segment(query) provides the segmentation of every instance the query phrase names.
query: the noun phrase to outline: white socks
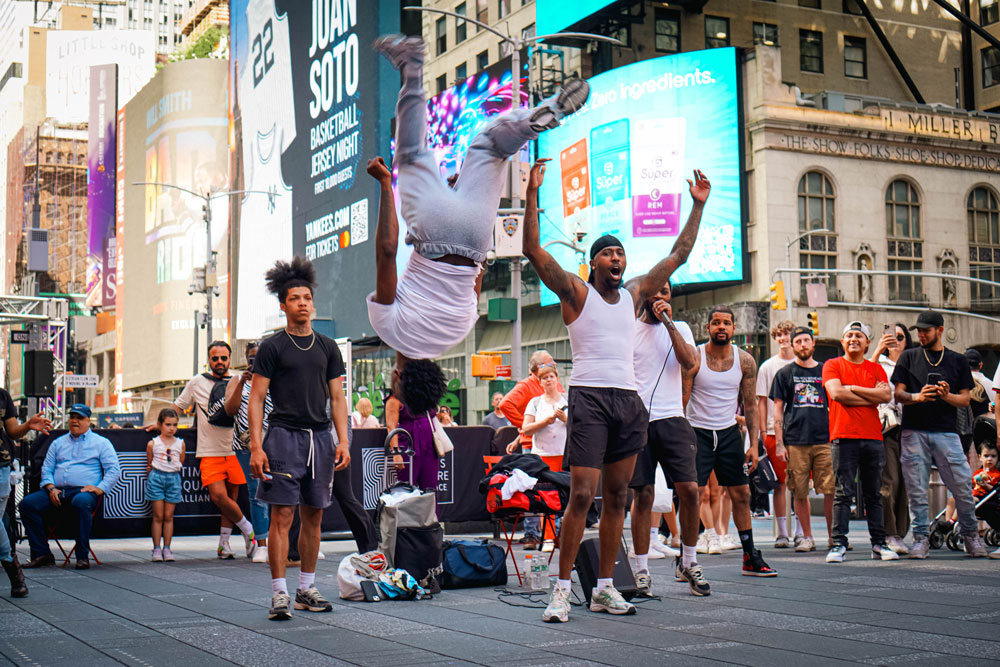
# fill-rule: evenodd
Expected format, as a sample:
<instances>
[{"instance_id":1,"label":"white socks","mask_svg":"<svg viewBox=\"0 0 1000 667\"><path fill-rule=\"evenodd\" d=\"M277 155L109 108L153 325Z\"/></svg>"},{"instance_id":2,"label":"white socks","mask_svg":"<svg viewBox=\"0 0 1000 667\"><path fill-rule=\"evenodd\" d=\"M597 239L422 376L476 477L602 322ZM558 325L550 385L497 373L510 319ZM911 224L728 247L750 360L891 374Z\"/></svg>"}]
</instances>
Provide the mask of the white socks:
<instances>
[{"instance_id":1,"label":"white socks","mask_svg":"<svg viewBox=\"0 0 1000 667\"><path fill-rule=\"evenodd\" d=\"M648 557L649 559L648 553L641 555L636 554L636 567L637 571L648 571Z\"/></svg>"},{"instance_id":2,"label":"white socks","mask_svg":"<svg viewBox=\"0 0 1000 667\"><path fill-rule=\"evenodd\" d=\"M778 535L786 537L788 536L787 527L787 517L778 517L776 518L778 529Z\"/></svg>"},{"instance_id":3,"label":"white socks","mask_svg":"<svg viewBox=\"0 0 1000 667\"><path fill-rule=\"evenodd\" d=\"M613 578L598 578L596 583L595 590L599 591L606 587L613 587Z\"/></svg>"},{"instance_id":4,"label":"white socks","mask_svg":"<svg viewBox=\"0 0 1000 667\"><path fill-rule=\"evenodd\" d=\"M228 546L230 537L232 533L232 528L220 528L219 546Z\"/></svg>"},{"instance_id":5,"label":"white socks","mask_svg":"<svg viewBox=\"0 0 1000 667\"><path fill-rule=\"evenodd\" d=\"M272 578L272 590L273 594L283 593L287 593L287 586L285 578Z\"/></svg>"},{"instance_id":6,"label":"white socks","mask_svg":"<svg viewBox=\"0 0 1000 667\"><path fill-rule=\"evenodd\" d=\"M236 523L236 527L242 532L244 536L250 536L253 532L253 528L251 523L244 515L240 521Z\"/></svg>"},{"instance_id":7,"label":"white socks","mask_svg":"<svg viewBox=\"0 0 1000 667\"><path fill-rule=\"evenodd\" d=\"M298 589L303 591L308 589L313 586L315 579L315 572L311 572L309 573L300 571L299 576L299 580Z\"/></svg>"},{"instance_id":8,"label":"white socks","mask_svg":"<svg viewBox=\"0 0 1000 667\"><path fill-rule=\"evenodd\" d=\"M682 544L682 559L681 561L682 567L688 567L697 561L697 557L696 546L689 546Z\"/></svg>"},{"instance_id":9,"label":"white socks","mask_svg":"<svg viewBox=\"0 0 1000 667\"><path fill-rule=\"evenodd\" d=\"M572 583L570 579L565 580L561 579L557 579L556 584L556 588L561 589L567 592L570 592Z\"/></svg>"},{"instance_id":10,"label":"white socks","mask_svg":"<svg viewBox=\"0 0 1000 667\"><path fill-rule=\"evenodd\" d=\"M795 527L795 537L803 537L804 535L802 525L798 517L796 515L795 520L796 529Z\"/></svg>"}]
</instances>

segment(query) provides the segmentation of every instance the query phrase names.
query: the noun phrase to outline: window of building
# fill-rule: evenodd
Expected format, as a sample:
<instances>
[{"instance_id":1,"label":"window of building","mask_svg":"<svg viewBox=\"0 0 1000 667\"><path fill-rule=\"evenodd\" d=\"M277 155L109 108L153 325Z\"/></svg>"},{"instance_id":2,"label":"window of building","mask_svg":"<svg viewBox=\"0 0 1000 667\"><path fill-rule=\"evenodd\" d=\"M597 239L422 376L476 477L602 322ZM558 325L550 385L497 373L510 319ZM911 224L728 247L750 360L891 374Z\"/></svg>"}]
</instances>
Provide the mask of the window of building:
<instances>
[{"instance_id":1,"label":"window of building","mask_svg":"<svg viewBox=\"0 0 1000 667\"><path fill-rule=\"evenodd\" d=\"M844 50L845 76L851 78L858 78L863 79L867 78L866 38L845 36L844 39Z\"/></svg>"},{"instance_id":2,"label":"window of building","mask_svg":"<svg viewBox=\"0 0 1000 667\"><path fill-rule=\"evenodd\" d=\"M455 68L455 75L456 83L460 83L464 81L468 78L467 69L467 64L463 62Z\"/></svg>"},{"instance_id":3,"label":"window of building","mask_svg":"<svg viewBox=\"0 0 1000 667\"><path fill-rule=\"evenodd\" d=\"M982 84L984 88L995 85L1000 82L1000 49L994 46L990 46L983 49L981 53L982 63Z\"/></svg>"},{"instance_id":4,"label":"window of building","mask_svg":"<svg viewBox=\"0 0 1000 667\"><path fill-rule=\"evenodd\" d=\"M705 16L705 28L706 48L715 48L726 47L730 45L729 19L723 17Z\"/></svg>"},{"instance_id":5,"label":"window of building","mask_svg":"<svg viewBox=\"0 0 1000 667\"><path fill-rule=\"evenodd\" d=\"M915 187L907 181L900 179L890 184L886 192L886 213L888 270L892 272L899 271L922 271L922 248L920 224L920 208L919 195ZM897 303L924 304L927 300L923 292L921 276L899 275L889 273L889 302Z\"/></svg>"},{"instance_id":6,"label":"window of building","mask_svg":"<svg viewBox=\"0 0 1000 667\"><path fill-rule=\"evenodd\" d=\"M467 36L467 22L461 19L456 19L456 36L455 40L456 44L463 42ZM463 2L455 8L455 12L463 17L467 15L466 3Z\"/></svg>"},{"instance_id":7,"label":"window of building","mask_svg":"<svg viewBox=\"0 0 1000 667\"><path fill-rule=\"evenodd\" d=\"M989 25L997 22L1000 18L1000 2L997 0L980 0L979 5L980 21L981 25Z\"/></svg>"},{"instance_id":8,"label":"window of building","mask_svg":"<svg viewBox=\"0 0 1000 667\"><path fill-rule=\"evenodd\" d=\"M488 0L476 0L476 20L485 24L489 24L488 17ZM483 29L477 25L477 32Z\"/></svg>"},{"instance_id":9,"label":"window of building","mask_svg":"<svg viewBox=\"0 0 1000 667\"><path fill-rule=\"evenodd\" d=\"M681 51L681 26L679 12L670 10L655 8L655 51L663 53L676 53Z\"/></svg>"},{"instance_id":10,"label":"window of building","mask_svg":"<svg viewBox=\"0 0 1000 667\"><path fill-rule=\"evenodd\" d=\"M823 37L822 32L809 30L800 29L800 70L804 72L823 73Z\"/></svg>"},{"instance_id":11,"label":"window of building","mask_svg":"<svg viewBox=\"0 0 1000 667\"><path fill-rule=\"evenodd\" d=\"M161 34L158 38L158 43L162 46L166 46L168 43L168 36L166 35Z\"/></svg>"},{"instance_id":12,"label":"window of building","mask_svg":"<svg viewBox=\"0 0 1000 667\"><path fill-rule=\"evenodd\" d=\"M978 187L969 194L967 205L967 212L969 235L969 260L971 277L1000 283L1000 205L994 191L985 187ZM972 310L1000 311L1000 290L988 285L970 283Z\"/></svg>"},{"instance_id":13,"label":"window of building","mask_svg":"<svg viewBox=\"0 0 1000 667\"><path fill-rule=\"evenodd\" d=\"M523 41L535 38L536 36L536 27L535 22L527 26L521 30L521 40Z\"/></svg>"},{"instance_id":14,"label":"window of building","mask_svg":"<svg viewBox=\"0 0 1000 667\"><path fill-rule=\"evenodd\" d=\"M445 52L447 48L447 34L446 17L441 17L436 20L435 28L436 40L436 55L439 56Z\"/></svg>"},{"instance_id":15,"label":"window of building","mask_svg":"<svg viewBox=\"0 0 1000 667\"><path fill-rule=\"evenodd\" d=\"M828 297L838 301L836 291L836 276L822 273L824 269L835 269L837 264L837 240L835 222L835 196L831 181L825 174L817 171L810 171L802 177L798 185L798 208L799 232L803 233L822 229L827 233L814 233L799 239L799 267L817 270L813 278L804 273L800 282L800 299L806 299L806 284L812 282L826 282Z\"/></svg>"},{"instance_id":16,"label":"window of building","mask_svg":"<svg viewBox=\"0 0 1000 667\"><path fill-rule=\"evenodd\" d=\"M755 45L760 44L771 46L778 46L778 25L759 22L753 22L753 42Z\"/></svg>"},{"instance_id":17,"label":"window of building","mask_svg":"<svg viewBox=\"0 0 1000 667\"><path fill-rule=\"evenodd\" d=\"M505 17L510 14L511 8L511 0L497 0L498 15L498 19L501 19Z\"/></svg>"},{"instance_id":18,"label":"window of building","mask_svg":"<svg viewBox=\"0 0 1000 667\"><path fill-rule=\"evenodd\" d=\"M821 9L821 0L798 0L798 4L800 7L817 9Z\"/></svg>"},{"instance_id":19,"label":"window of building","mask_svg":"<svg viewBox=\"0 0 1000 667\"><path fill-rule=\"evenodd\" d=\"M485 50L476 55L477 71L482 71L487 68L489 63L489 59L488 50Z\"/></svg>"},{"instance_id":20,"label":"window of building","mask_svg":"<svg viewBox=\"0 0 1000 667\"><path fill-rule=\"evenodd\" d=\"M436 94L441 94L447 87L446 75L442 75L436 78Z\"/></svg>"}]
</instances>

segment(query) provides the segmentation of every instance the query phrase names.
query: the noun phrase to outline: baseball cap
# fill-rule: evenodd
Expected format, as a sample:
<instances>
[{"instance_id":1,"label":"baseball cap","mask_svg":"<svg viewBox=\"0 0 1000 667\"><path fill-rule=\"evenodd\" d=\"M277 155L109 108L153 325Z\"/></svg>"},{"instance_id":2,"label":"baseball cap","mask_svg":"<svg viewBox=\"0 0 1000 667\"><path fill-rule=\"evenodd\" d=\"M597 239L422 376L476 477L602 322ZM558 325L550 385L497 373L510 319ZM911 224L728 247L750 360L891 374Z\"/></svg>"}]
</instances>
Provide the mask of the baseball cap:
<instances>
[{"instance_id":1,"label":"baseball cap","mask_svg":"<svg viewBox=\"0 0 1000 667\"><path fill-rule=\"evenodd\" d=\"M910 330L919 329L925 329L936 328L944 326L944 322L943 317L940 313L933 310L925 310L919 315L915 325L909 327Z\"/></svg>"},{"instance_id":2,"label":"baseball cap","mask_svg":"<svg viewBox=\"0 0 1000 667\"><path fill-rule=\"evenodd\" d=\"M870 341L871 337L869 327L863 323L859 321L851 321L844 329L842 335L846 335L850 331L854 330L861 331Z\"/></svg>"},{"instance_id":3,"label":"baseball cap","mask_svg":"<svg viewBox=\"0 0 1000 667\"><path fill-rule=\"evenodd\" d=\"M969 362L971 366L977 367L981 365L983 361L981 354L973 348L968 348L964 353L964 355Z\"/></svg>"},{"instance_id":4,"label":"baseball cap","mask_svg":"<svg viewBox=\"0 0 1000 667\"><path fill-rule=\"evenodd\" d=\"M90 407L85 404L81 403L77 403L72 405L69 410L69 415L77 414L88 419L92 416L92 412Z\"/></svg>"},{"instance_id":5,"label":"baseball cap","mask_svg":"<svg viewBox=\"0 0 1000 667\"><path fill-rule=\"evenodd\" d=\"M795 328L792 332L790 340L794 340L797 336L802 335L807 335L813 338L813 333L811 329L807 327L800 326Z\"/></svg>"}]
</instances>

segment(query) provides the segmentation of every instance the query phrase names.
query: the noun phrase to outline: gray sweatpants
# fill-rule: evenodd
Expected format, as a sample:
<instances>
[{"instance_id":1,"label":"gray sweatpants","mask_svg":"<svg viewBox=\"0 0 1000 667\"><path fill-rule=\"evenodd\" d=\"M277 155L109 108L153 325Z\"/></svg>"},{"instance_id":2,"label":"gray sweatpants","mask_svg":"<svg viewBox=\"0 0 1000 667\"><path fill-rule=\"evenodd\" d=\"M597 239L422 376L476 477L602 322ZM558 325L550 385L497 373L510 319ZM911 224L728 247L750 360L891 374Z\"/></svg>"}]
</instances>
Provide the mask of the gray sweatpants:
<instances>
[{"instance_id":1,"label":"gray sweatpants","mask_svg":"<svg viewBox=\"0 0 1000 667\"><path fill-rule=\"evenodd\" d=\"M524 143L539 136L529 124L531 110L517 109L497 117L475 136L468 149L457 183L452 190L442 177L433 152L427 148L425 91L422 82L422 66L411 63L403 67L403 81L396 107L396 144L395 163L399 170L401 212L407 227L406 242L423 256L432 259L447 254L456 254L480 262L485 261L487 252L493 248L493 231L503 185L509 177L507 159L518 151Z\"/></svg>"}]
</instances>

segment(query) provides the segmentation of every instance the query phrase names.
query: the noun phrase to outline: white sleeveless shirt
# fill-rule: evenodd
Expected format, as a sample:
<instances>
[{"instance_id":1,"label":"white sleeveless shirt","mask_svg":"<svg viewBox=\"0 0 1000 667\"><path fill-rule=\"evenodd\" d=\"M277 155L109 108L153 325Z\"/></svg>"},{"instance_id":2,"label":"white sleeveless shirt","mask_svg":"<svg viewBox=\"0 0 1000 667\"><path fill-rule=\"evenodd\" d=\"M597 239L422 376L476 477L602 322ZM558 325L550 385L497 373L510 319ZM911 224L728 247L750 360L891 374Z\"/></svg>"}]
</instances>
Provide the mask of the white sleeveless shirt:
<instances>
[{"instance_id":1,"label":"white sleeveless shirt","mask_svg":"<svg viewBox=\"0 0 1000 667\"><path fill-rule=\"evenodd\" d=\"M624 288L619 288L619 301L614 304L607 303L592 285L588 283L586 300L578 318L567 326L571 345L573 366L569 387L600 387L636 390L633 359L635 328L635 309L631 294Z\"/></svg>"},{"instance_id":2,"label":"white sleeveless shirt","mask_svg":"<svg viewBox=\"0 0 1000 667\"><path fill-rule=\"evenodd\" d=\"M152 467L157 470L169 473L178 472L182 467L179 457L185 443L179 438L174 438L169 446L158 436L152 439L153 449Z\"/></svg>"},{"instance_id":3,"label":"white sleeveless shirt","mask_svg":"<svg viewBox=\"0 0 1000 667\"><path fill-rule=\"evenodd\" d=\"M733 346L733 359L731 368L721 372L710 370L706 356L706 343L698 347L700 355L700 367L695 376L687 408L687 418L692 427L714 430L723 430L736 424L736 413L743 374L739 363L739 349ZM751 409L757 409L755 404Z\"/></svg>"}]
</instances>

